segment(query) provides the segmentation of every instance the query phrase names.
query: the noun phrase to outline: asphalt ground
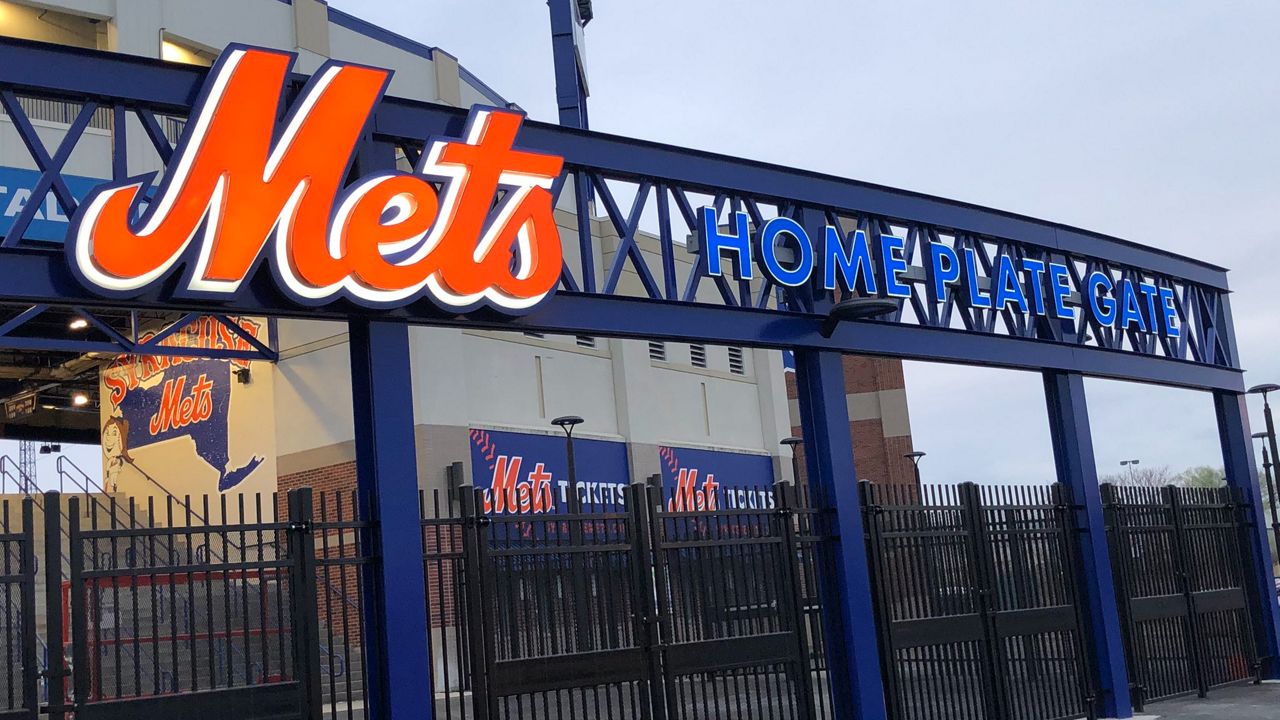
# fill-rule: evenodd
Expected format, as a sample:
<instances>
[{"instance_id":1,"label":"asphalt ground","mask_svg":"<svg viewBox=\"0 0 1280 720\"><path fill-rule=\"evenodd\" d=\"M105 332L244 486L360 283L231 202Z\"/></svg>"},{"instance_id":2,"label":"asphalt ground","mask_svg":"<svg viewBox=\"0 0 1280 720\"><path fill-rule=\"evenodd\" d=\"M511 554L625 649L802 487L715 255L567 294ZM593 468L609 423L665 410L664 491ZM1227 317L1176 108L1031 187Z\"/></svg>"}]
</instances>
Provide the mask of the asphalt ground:
<instances>
[{"instance_id":1,"label":"asphalt ground","mask_svg":"<svg viewBox=\"0 0 1280 720\"><path fill-rule=\"evenodd\" d=\"M1192 696L1149 704L1142 715L1163 720L1280 720L1280 683L1272 681L1259 685L1238 685L1211 690L1207 698Z\"/></svg>"}]
</instances>

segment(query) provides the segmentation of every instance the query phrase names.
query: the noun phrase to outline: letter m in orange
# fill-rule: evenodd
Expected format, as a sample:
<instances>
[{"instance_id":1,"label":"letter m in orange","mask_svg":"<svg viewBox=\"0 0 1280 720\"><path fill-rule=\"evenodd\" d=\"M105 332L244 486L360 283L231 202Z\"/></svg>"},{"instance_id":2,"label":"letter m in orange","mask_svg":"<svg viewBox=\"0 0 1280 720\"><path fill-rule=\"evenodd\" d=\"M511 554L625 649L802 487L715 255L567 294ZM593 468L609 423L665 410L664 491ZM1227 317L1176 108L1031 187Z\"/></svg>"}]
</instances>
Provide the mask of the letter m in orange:
<instances>
[{"instance_id":1,"label":"letter m in orange","mask_svg":"<svg viewBox=\"0 0 1280 720\"><path fill-rule=\"evenodd\" d=\"M81 206L67 244L73 268L94 284L110 292L132 293L164 277L182 259L190 266L186 288L195 294L235 292L258 260L270 235L279 234L274 261L278 272L289 273L314 288L334 284L345 274L345 267L323 248L334 199L344 182L352 154L373 107L384 91L390 75L387 71L331 61L319 70L302 91L277 137L284 85L294 56L284 53L231 45L211 71L182 140L166 168L162 184L139 219L136 209L146 176L99 188Z\"/></svg>"}]
</instances>

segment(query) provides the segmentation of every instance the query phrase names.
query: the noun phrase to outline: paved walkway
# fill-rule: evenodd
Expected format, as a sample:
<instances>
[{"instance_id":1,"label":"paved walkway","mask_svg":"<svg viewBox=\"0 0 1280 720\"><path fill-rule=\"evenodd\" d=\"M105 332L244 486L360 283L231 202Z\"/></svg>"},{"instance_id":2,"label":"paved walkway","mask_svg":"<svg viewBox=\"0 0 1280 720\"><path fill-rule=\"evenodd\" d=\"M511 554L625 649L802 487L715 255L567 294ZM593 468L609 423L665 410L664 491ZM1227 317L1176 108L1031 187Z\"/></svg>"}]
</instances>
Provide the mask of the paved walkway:
<instances>
[{"instance_id":1,"label":"paved walkway","mask_svg":"<svg viewBox=\"0 0 1280 720\"><path fill-rule=\"evenodd\" d=\"M1145 711L1145 717L1157 717L1161 720L1275 720L1280 717L1280 684L1272 682L1259 685L1232 686L1211 691L1206 699L1201 699L1194 696L1150 704Z\"/></svg>"}]
</instances>

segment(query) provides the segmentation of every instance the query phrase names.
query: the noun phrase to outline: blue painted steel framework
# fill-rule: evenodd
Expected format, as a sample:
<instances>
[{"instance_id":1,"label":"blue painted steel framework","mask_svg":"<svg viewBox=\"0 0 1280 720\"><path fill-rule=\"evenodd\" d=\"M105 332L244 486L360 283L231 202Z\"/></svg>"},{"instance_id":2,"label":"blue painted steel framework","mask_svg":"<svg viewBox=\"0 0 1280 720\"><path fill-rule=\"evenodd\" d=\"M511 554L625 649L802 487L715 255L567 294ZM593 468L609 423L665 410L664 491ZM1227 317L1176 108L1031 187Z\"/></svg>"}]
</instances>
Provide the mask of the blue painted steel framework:
<instances>
[{"instance_id":1,"label":"blue painted steel framework","mask_svg":"<svg viewBox=\"0 0 1280 720\"><path fill-rule=\"evenodd\" d=\"M1029 369L1044 373L1060 479L1072 487L1085 527L1079 546L1090 572L1087 602L1094 664L1110 715L1130 716L1113 589L1108 573L1083 384L1086 374L1214 391L1229 479L1250 491L1258 527L1252 542L1261 647L1274 661L1280 647L1280 609L1266 588L1270 562L1248 442L1249 434L1223 269L1099 234L966 204L880 186L663 145L529 122L521 135L522 145L565 157L566 171L555 191L572 184L580 237L562 272L560 292L527 315L517 319L481 312L462 318L424 302L381 313L340 302L320 309L292 306L261 272L234 300L214 303L176 298L163 289L123 302L97 299L75 282L61 254L11 233L0 243L0 301L54 306L90 306L343 320L351 323L359 484L381 548L414 548L421 542L416 520L405 515L417 502L406 325L415 323L739 344L795 350L810 473L833 501L838 533L827 550L837 569L822 588L835 641L828 644L840 719L884 718L869 589L847 427L839 351ZM1094 270L1174 289L1182 337L1175 340L1113 330L1091 320L1051 321L969 306L958 293L936 298L919 292L884 322L846 322L828 339L818 329L834 294L812 286L783 293L771 284L708 276L702 262L686 273L676 255L695 226L694 208L701 204L748 213L756 226L772 215L792 215L809 229L828 223L906 237L909 262L930 241L973 250L988 274L995 254L1067 263L1077 282ZM16 41L0 44L0 95L42 176L37 189L52 190L68 216L76 206L59 175L93 111L109 107L118 127L135 115L162 162L174 150L156 118L163 115L184 116L203 81L204 70L130 57ZM382 679L372 696L376 718L431 718L433 709L420 690L430 687L420 554L388 551L367 580L379 599L370 612L370 677ZM464 110L388 98L376 109L361 157L375 157L395 145L412 161L430 137L459 135L467 114ZM85 104L57 149L49 153L14 99L21 93ZM617 252L598 270L589 230L592 207L606 215L621 237ZM642 227L657 236L661 257L655 269L636 241ZM119 137L112 143L115 176L127 168L127 144ZM622 277L634 274L639 288L628 294Z\"/></svg>"},{"instance_id":2,"label":"blue painted steel framework","mask_svg":"<svg viewBox=\"0 0 1280 720\"><path fill-rule=\"evenodd\" d=\"M1044 383L1053 446L1059 481L1069 489L1079 517L1078 526L1082 528L1078 546L1084 578L1080 586L1085 593L1080 600L1086 608L1090 636L1091 658L1103 717L1127 717L1133 714L1120 620L1116 609L1116 592L1110 567L1109 552L1084 388L1084 378L1077 373L1045 372Z\"/></svg>"},{"instance_id":3,"label":"blue painted steel framework","mask_svg":"<svg viewBox=\"0 0 1280 720\"><path fill-rule=\"evenodd\" d=\"M579 61L579 49L576 42L579 20L577 0L548 0L550 16L559 121L562 126L580 129L589 129L586 83Z\"/></svg>"},{"instance_id":4,"label":"blue painted steel framework","mask_svg":"<svg viewBox=\"0 0 1280 720\"><path fill-rule=\"evenodd\" d=\"M278 352L275 347L275 336L272 331L264 342L247 331L226 314L187 312L153 330L144 331L137 312L131 312L127 329L120 329L108 319L84 307L71 307L75 315L86 320L105 340L76 339L64 333L54 338L51 333L22 334L53 307L47 303L27 307L0 324L0 346L13 349L85 353L95 352L137 355L192 357L223 359L278 361ZM207 317L246 345L248 349L187 346L166 341L188 329Z\"/></svg>"}]
</instances>

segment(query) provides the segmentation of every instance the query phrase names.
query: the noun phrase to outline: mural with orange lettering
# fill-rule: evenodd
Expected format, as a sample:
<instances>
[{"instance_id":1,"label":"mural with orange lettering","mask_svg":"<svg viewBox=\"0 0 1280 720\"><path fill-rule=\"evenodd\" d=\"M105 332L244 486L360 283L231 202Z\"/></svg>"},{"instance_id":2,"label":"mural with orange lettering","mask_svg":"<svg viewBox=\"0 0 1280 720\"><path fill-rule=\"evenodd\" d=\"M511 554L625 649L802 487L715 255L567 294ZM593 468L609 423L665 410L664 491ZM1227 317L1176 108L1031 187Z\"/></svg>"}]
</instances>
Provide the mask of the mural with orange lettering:
<instances>
[{"instance_id":1,"label":"mural with orange lettering","mask_svg":"<svg viewBox=\"0 0 1280 720\"><path fill-rule=\"evenodd\" d=\"M182 495L253 489L264 491L274 490L274 473L264 472L263 465L274 453L271 413L248 406L270 402L270 373L265 363L238 360L126 355L118 358L101 371L103 478L107 491L141 495ZM203 317L159 343L166 346L247 350L247 341L213 318ZM234 317L231 321L254 338L265 338L265 322L255 319ZM250 427L232 427L236 415ZM262 365L261 373L252 372L256 365Z\"/></svg>"}]
</instances>

